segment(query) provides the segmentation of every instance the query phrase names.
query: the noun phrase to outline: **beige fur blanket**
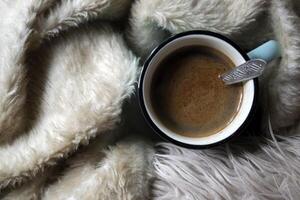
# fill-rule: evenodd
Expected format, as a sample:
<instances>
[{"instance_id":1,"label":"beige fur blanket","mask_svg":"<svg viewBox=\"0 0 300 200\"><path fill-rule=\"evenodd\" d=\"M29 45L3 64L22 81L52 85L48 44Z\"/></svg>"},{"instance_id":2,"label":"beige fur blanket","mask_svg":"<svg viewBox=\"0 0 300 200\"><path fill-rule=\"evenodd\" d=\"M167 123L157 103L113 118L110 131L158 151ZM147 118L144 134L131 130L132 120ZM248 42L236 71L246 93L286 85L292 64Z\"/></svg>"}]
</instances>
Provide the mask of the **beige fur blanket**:
<instances>
[{"instance_id":1,"label":"beige fur blanket","mask_svg":"<svg viewBox=\"0 0 300 200\"><path fill-rule=\"evenodd\" d=\"M1 0L0 5L0 192L0 198L9 199L136 199L298 199L300 195L300 137L300 38L299 1L291 0L127 0ZM168 143L157 143L157 139L148 135L154 135L140 116L134 96L134 87L143 61L153 48L170 35L192 29L209 30L223 34L238 43L244 50L249 50L269 39L278 39L282 49L282 57L269 64L266 72L260 81L261 85L260 105L263 109L263 126L259 134L242 136L236 141L209 150L194 150L184 149Z\"/></svg>"}]
</instances>

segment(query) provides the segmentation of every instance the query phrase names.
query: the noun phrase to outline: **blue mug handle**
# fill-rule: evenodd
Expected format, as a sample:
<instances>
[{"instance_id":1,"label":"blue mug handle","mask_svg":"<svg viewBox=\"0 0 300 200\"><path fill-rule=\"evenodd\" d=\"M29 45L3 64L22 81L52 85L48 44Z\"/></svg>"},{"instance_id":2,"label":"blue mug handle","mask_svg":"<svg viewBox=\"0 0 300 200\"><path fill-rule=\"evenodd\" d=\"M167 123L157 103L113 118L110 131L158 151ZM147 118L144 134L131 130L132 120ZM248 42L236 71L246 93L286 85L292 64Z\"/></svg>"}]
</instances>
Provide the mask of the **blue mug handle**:
<instances>
[{"instance_id":1,"label":"blue mug handle","mask_svg":"<svg viewBox=\"0 0 300 200\"><path fill-rule=\"evenodd\" d=\"M269 62L277 57L279 57L281 53L280 48L280 46L278 42L274 40L271 40L263 44L249 52L246 54L248 55L250 59L262 59L266 61L267 62Z\"/></svg>"}]
</instances>

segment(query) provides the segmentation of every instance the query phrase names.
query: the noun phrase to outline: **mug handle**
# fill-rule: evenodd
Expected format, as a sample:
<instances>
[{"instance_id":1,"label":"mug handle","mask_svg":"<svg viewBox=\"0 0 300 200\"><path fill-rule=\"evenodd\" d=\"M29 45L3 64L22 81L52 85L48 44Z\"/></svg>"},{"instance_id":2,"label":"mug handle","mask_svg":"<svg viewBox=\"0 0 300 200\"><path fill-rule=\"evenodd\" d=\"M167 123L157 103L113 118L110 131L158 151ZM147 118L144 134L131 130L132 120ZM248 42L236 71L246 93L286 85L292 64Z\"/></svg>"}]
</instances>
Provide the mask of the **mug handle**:
<instances>
[{"instance_id":1,"label":"mug handle","mask_svg":"<svg viewBox=\"0 0 300 200\"><path fill-rule=\"evenodd\" d=\"M269 62L274 59L280 56L281 52L280 50L280 46L278 42L274 40L271 40L261 45L246 54L248 55L250 59L262 59L266 61L267 62Z\"/></svg>"}]
</instances>

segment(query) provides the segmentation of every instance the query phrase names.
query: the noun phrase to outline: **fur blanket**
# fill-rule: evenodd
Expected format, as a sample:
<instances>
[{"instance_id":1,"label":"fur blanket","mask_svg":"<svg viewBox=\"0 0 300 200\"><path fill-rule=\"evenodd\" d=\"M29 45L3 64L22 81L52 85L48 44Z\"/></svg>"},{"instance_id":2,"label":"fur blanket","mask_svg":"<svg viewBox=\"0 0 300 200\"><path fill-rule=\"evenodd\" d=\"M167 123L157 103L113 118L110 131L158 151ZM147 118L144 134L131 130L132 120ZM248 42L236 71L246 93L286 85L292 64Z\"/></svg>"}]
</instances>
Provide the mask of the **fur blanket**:
<instances>
[{"instance_id":1,"label":"fur blanket","mask_svg":"<svg viewBox=\"0 0 300 200\"><path fill-rule=\"evenodd\" d=\"M150 198L161 199L298 199L300 195L300 151L299 147L300 139L300 46L299 25L300 5L297 0L166 0L68 0L2 0L0 4L0 180L1 199L146 199ZM208 150L193 150L181 148L171 144L158 142L156 138L147 136L153 134L145 124L138 110L134 96L134 85L143 61L152 49L171 34L193 29L203 29L220 33L234 40L247 51L267 40L276 38L280 43L282 50L282 57L269 64L266 72L260 81L261 87L262 126L260 133L243 135L235 141Z\"/></svg>"}]
</instances>

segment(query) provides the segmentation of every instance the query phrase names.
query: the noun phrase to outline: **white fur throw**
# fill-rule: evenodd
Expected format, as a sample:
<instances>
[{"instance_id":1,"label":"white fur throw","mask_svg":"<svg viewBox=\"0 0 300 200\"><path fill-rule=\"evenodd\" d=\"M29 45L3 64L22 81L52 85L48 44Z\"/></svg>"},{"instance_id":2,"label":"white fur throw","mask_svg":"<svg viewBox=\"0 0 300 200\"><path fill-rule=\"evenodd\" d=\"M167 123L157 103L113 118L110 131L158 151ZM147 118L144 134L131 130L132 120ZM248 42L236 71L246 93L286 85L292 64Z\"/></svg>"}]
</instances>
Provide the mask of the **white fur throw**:
<instances>
[{"instance_id":1,"label":"white fur throw","mask_svg":"<svg viewBox=\"0 0 300 200\"><path fill-rule=\"evenodd\" d=\"M299 0L137 0L133 2L129 0L2 0L0 4L0 189L0 198L11 199L137 199L300 199L300 151L299 147L300 139L300 37ZM249 50L269 39L275 38L280 42L282 50L282 58L269 64L267 71L261 79L261 104L263 108L263 123L262 132L255 135L241 136L238 140L212 149L202 150L193 150L181 148L169 143L157 143L154 149L145 137L136 137L147 132L144 122L134 110L126 109L120 117L123 100L131 96L138 73L139 57L142 62L152 49L167 37L172 34L191 29L203 29L221 33L237 42L244 50ZM130 105L136 108L135 100Z\"/></svg>"}]
</instances>

